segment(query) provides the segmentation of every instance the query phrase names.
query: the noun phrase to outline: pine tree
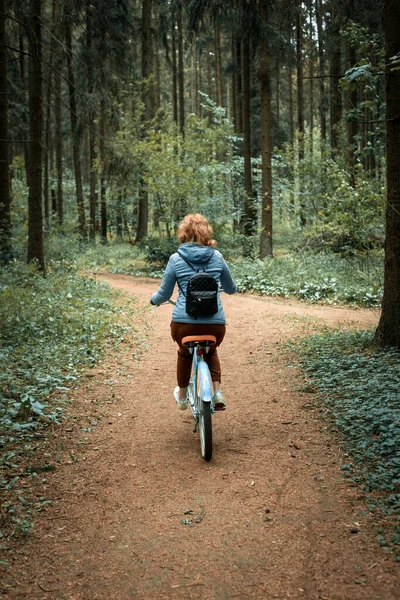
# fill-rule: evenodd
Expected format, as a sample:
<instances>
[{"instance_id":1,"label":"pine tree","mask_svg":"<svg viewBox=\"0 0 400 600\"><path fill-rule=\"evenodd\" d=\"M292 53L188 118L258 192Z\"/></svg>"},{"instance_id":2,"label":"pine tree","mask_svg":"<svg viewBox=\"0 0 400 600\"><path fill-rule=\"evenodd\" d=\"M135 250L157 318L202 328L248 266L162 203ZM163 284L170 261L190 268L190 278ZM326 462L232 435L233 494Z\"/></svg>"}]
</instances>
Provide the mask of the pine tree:
<instances>
[{"instance_id":1,"label":"pine tree","mask_svg":"<svg viewBox=\"0 0 400 600\"><path fill-rule=\"evenodd\" d=\"M41 0L30 0L29 26L29 115L31 148L29 170L28 230L28 245L27 262L37 261L39 268L45 272L43 237L42 190L43 129L42 86L42 38L41 15L42 5Z\"/></svg>"},{"instance_id":2,"label":"pine tree","mask_svg":"<svg viewBox=\"0 0 400 600\"><path fill-rule=\"evenodd\" d=\"M384 277L384 290L381 316L375 336L376 343L383 346L394 346L400 348L400 188L399 184L400 178L400 40L399 32L400 26L400 3L396 0L385 0L386 73L386 87L387 109L386 123L387 143L387 187L386 220L385 262Z\"/></svg>"},{"instance_id":3,"label":"pine tree","mask_svg":"<svg viewBox=\"0 0 400 600\"><path fill-rule=\"evenodd\" d=\"M8 262L12 255L11 235L10 198L9 150L8 133L8 96L7 73L7 62L5 20L5 0L0 0L0 260Z\"/></svg>"}]
</instances>

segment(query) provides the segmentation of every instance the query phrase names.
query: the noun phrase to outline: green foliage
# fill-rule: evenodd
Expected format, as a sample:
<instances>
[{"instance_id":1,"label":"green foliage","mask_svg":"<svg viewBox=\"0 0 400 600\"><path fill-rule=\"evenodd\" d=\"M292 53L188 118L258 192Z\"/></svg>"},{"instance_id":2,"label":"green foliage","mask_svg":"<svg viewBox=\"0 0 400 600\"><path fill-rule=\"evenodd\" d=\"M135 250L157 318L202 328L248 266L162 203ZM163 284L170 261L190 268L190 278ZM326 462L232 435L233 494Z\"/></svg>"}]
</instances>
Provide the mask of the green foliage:
<instances>
[{"instance_id":1,"label":"green foliage","mask_svg":"<svg viewBox=\"0 0 400 600\"><path fill-rule=\"evenodd\" d=\"M298 252L263 261L247 261L232 263L230 267L241 292L249 291L256 294L288 297L293 296L302 300L314 302L322 301L332 304L346 303L362 306L376 306L380 304L382 293L381 271L382 267L382 259L381 255L369 259L367 265L355 258L345 260L334 255L316 255L309 252Z\"/></svg>"},{"instance_id":2,"label":"green foliage","mask_svg":"<svg viewBox=\"0 0 400 600\"><path fill-rule=\"evenodd\" d=\"M148 191L154 221L162 234L172 237L178 220L187 212L200 212L212 219L221 219L232 213L232 196L231 187L232 171L235 167L232 158L236 141L233 135L233 125L225 116L225 111L216 105L205 94L203 99L205 111L212 113L211 123L192 114L187 117L184 138L180 134L173 120L161 110L156 116L153 123L143 132L141 118L143 107L139 99L134 94L135 114L132 119L131 107L121 107L120 127L109 144L110 161L109 178L110 185L109 198L114 204L119 196L137 200L138 191L143 183Z\"/></svg>"},{"instance_id":3,"label":"green foliage","mask_svg":"<svg viewBox=\"0 0 400 600\"><path fill-rule=\"evenodd\" d=\"M344 448L351 458L351 463L341 466L345 475L351 475L355 482L362 484L369 497L369 506L377 505L389 513L400 514L400 353L394 350L377 350L371 347L373 332L345 332L337 331L314 336L304 340L296 346L302 366L321 394L324 414L330 419L343 440Z\"/></svg>"},{"instance_id":4,"label":"green foliage","mask_svg":"<svg viewBox=\"0 0 400 600\"><path fill-rule=\"evenodd\" d=\"M281 215L280 221L287 221L299 231L299 237L317 250L332 250L346 256L365 256L369 251L383 246L384 240L383 220L385 201L385 187L383 182L378 181L365 171L360 164L356 164L353 176L333 158L321 158L321 154L306 152L304 159L298 163L296 147L286 146L283 152L274 157L274 173L275 213ZM300 232L298 225L301 216L307 222Z\"/></svg>"},{"instance_id":5,"label":"green foliage","mask_svg":"<svg viewBox=\"0 0 400 600\"><path fill-rule=\"evenodd\" d=\"M145 252L146 263L160 265L165 267L166 266L171 255L177 251L179 244L179 242L176 237L171 238L148 237L141 245Z\"/></svg>"},{"instance_id":6,"label":"green foliage","mask_svg":"<svg viewBox=\"0 0 400 600\"><path fill-rule=\"evenodd\" d=\"M78 276L74 267L66 263L55 263L49 265L48 276L44 278L37 273L34 265L27 266L16 263L0 272L0 339L1 343L0 362L0 421L3 431L13 436L32 433L37 428L59 419L69 385L76 380L81 370L94 365L99 359L105 347L111 347L123 340L132 327L125 311L132 313L133 302L124 301L125 306L116 306L112 291L107 287L87 278ZM52 395L56 391L57 399Z\"/></svg>"}]
</instances>

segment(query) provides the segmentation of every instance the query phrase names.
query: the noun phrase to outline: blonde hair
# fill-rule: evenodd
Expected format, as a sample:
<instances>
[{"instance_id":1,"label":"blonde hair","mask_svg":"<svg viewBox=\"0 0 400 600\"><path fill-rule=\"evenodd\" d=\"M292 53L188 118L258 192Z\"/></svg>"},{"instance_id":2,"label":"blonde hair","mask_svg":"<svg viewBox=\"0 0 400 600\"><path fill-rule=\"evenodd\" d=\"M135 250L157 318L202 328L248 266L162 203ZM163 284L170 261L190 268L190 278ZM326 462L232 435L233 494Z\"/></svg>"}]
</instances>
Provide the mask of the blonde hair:
<instances>
[{"instance_id":1,"label":"blonde hair","mask_svg":"<svg viewBox=\"0 0 400 600\"><path fill-rule=\"evenodd\" d=\"M211 238L213 231L206 218L199 214L187 214L178 227L177 233L179 241L182 243L189 242L194 242L204 246L216 246L217 242Z\"/></svg>"}]
</instances>

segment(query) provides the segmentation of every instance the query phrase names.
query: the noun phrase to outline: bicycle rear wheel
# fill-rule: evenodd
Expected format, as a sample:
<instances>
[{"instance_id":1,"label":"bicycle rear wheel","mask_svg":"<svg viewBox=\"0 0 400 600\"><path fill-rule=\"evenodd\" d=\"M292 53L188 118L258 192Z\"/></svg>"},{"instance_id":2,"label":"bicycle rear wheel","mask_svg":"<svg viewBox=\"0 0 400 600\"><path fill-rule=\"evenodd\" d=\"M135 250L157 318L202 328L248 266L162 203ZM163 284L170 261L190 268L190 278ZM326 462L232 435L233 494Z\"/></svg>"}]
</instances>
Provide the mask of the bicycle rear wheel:
<instances>
[{"instance_id":1,"label":"bicycle rear wheel","mask_svg":"<svg viewBox=\"0 0 400 600\"><path fill-rule=\"evenodd\" d=\"M212 392L212 383L209 369L205 361L201 360L198 365L197 378L197 396L198 422L200 434L201 453L203 458L208 461L212 458L212 418L211 414Z\"/></svg>"},{"instance_id":2,"label":"bicycle rear wheel","mask_svg":"<svg viewBox=\"0 0 400 600\"><path fill-rule=\"evenodd\" d=\"M205 402L200 399L199 428L200 433L201 453L203 458L207 461L211 460L212 454L212 427L211 410L211 406L210 402Z\"/></svg>"}]
</instances>

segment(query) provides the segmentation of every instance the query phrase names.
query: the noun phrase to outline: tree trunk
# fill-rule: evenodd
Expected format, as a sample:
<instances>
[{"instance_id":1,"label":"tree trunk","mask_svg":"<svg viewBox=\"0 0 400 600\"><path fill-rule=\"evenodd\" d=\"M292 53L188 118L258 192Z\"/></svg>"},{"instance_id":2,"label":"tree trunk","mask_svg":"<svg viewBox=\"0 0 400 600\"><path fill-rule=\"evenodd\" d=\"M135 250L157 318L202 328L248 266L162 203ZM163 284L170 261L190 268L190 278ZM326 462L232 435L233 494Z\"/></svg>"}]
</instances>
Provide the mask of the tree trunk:
<instances>
[{"instance_id":1,"label":"tree trunk","mask_svg":"<svg viewBox=\"0 0 400 600\"><path fill-rule=\"evenodd\" d=\"M63 151L62 140L62 129L61 106L61 95L62 91L61 86L61 62L57 60L54 86L55 100L55 136L56 158L57 182L57 212L58 222L61 226L63 222L63 178L62 155Z\"/></svg>"},{"instance_id":2,"label":"tree trunk","mask_svg":"<svg viewBox=\"0 0 400 600\"><path fill-rule=\"evenodd\" d=\"M237 123L236 132L240 134L243 132L243 119L242 96L242 80L241 57L241 43L239 39L236 39L235 50L236 89L236 101L235 114L237 119Z\"/></svg>"},{"instance_id":3,"label":"tree trunk","mask_svg":"<svg viewBox=\"0 0 400 600\"><path fill-rule=\"evenodd\" d=\"M171 36L172 54L172 96L173 116L174 122L178 124L178 98L177 75L177 66L176 43L176 23L173 17L172 24L172 32Z\"/></svg>"},{"instance_id":4,"label":"tree trunk","mask_svg":"<svg viewBox=\"0 0 400 600\"><path fill-rule=\"evenodd\" d=\"M142 78L145 83L142 89L142 99L145 109L143 117L143 122L142 135L145 136L148 125L154 116L152 102L152 94L148 83L153 73L152 49L151 30L152 4L152 0L148 0L142 3ZM149 201L147 184L145 183L144 174L140 179L138 210L138 217L135 243L139 242L148 235ZM143 172L145 172L145 165L143 165Z\"/></svg>"},{"instance_id":5,"label":"tree trunk","mask_svg":"<svg viewBox=\"0 0 400 600\"><path fill-rule=\"evenodd\" d=\"M356 146L356 137L358 133L358 124L356 118L350 112L355 110L357 106L357 86L353 83L351 83L351 89L347 92L346 99L347 125L348 164L353 186L355 182L355 175L354 171ZM347 50L348 60L347 68L355 67L356 62L356 55L354 47L348 44Z\"/></svg>"},{"instance_id":6,"label":"tree trunk","mask_svg":"<svg viewBox=\"0 0 400 600\"><path fill-rule=\"evenodd\" d=\"M92 14L93 8L91 0L86 0L86 54L87 74L88 96L88 103L89 107L88 114L89 142L89 237L91 241L95 241L96 233L97 199L96 190L96 181L97 179L95 166L96 156L95 146L96 140L96 130L95 119L96 113L94 87L94 78L92 42L93 31L92 30Z\"/></svg>"},{"instance_id":7,"label":"tree trunk","mask_svg":"<svg viewBox=\"0 0 400 600\"><path fill-rule=\"evenodd\" d=\"M261 138L262 180L262 197L261 220L260 245L259 253L261 258L269 257L273 256L272 234L272 174L271 161L272 157L271 140L271 107L270 64L269 47L267 39L263 38L260 47L260 77L261 87L260 91L261 113ZM262 0L261 5L261 12L266 25L268 21L269 0ZM279 70L279 63L276 68Z\"/></svg>"},{"instance_id":8,"label":"tree trunk","mask_svg":"<svg viewBox=\"0 0 400 600\"><path fill-rule=\"evenodd\" d=\"M321 139L322 143L321 146L322 154L326 139L326 108L325 85L325 58L323 42L322 12L321 0L316 0L316 18L317 24L318 46L319 68L319 113L321 133Z\"/></svg>"},{"instance_id":9,"label":"tree trunk","mask_svg":"<svg viewBox=\"0 0 400 600\"><path fill-rule=\"evenodd\" d=\"M117 238L122 239L123 229L122 203L122 195L120 192L117 197L116 204L116 234Z\"/></svg>"},{"instance_id":10,"label":"tree trunk","mask_svg":"<svg viewBox=\"0 0 400 600\"><path fill-rule=\"evenodd\" d=\"M292 147L294 146L294 108L293 103L294 105L293 98L293 72L291 60L290 56L288 67L288 101L289 123L289 140Z\"/></svg>"},{"instance_id":11,"label":"tree trunk","mask_svg":"<svg viewBox=\"0 0 400 600\"><path fill-rule=\"evenodd\" d=\"M312 1L310 1L309 6L309 83L310 105L310 117L309 121L310 133L310 153L312 158L313 152L313 141L314 119L314 60L313 53L314 55L313 32L313 20Z\"/></svg>"},{"instance_id":12,"label":"tree trunk","mask_svg":"<svg viewBox=\"0 0 400 600\"><path fill-rule=\"evenodd\" d=\"M45 136L44 163L44 204L45 226L45 230L47 233L50 229L50 195L49 184L50 158L51 152L50 148L51 140L51 101L52 79L52 74L49 69L48 76L46 98L46 113Z\"/></svg>"},{"instance_id":13,"label":"tree trunk","mask_svg":"<svg viewBox=\"0 0 400 600\"><path fill-rule=\"evenodd\" d=\"M209 99L213 99L212 79L211 58L211 53L210 44L208 40L206 42L207 70L207 92ZM208 111L208 122L209 126L211 125L212 121L212 115L211 111Z\"/></svg>"},{"instance_id":14,"label":"tree trunk","mask_svg":"<svg viewBox=\"0 0 400 600\"><path fill-rule=\"evenodd\" d=\"M70 109L73 157L74 169L75 177L79 235L82 240L86 240L86 224L84 202L83 197L82 172L80 154L80 146L81 140L78 131L78 123L75 92L75 80L72 62L72 44L71 27L68 14L64 13L65 25L66 48L68 79Z\"/></svg>"},{"instance_id":15,"label":"tree trunk","mask_svg":"<svg viewBox=\"0 0 400 600\"><path fill-rule=\"evenodd\" d=\"M297 128L299 136L299 160L304 159L304 105L303 82L303 69L302 46L302 25L301 2L299 4L296 15L296 50L297 72Z\"/></svg>"},{"instance_id":16,"label":"tree trunk","mask_svg":"<svg viewBox=\"0 0 400 600\"><path fill-rule=\"evenodd\" d=\"M26 91L28 86L26 80L26 74L25 59L26 51L24 42L29 26L25 13L22 9L22 3L16 5L16 11L19 21L19 62L21 85L20 101L25 107L28 103L26 96ZM29 123L24 114L23 119L23 123L25 131L25 140L23 144L24 148L24 156L26 179L27 186L29 187L29 163L30 151L28 137L29 139Z\"/></svg>"},{"instance_id":17,"label":"tree trunk","mask_svg":"<svg viewBox=\"0 0 400 600\"><path fill-rule=\"evenodd\" d=\"M100 106L100 129L99 144L101 168L100 189L100 199L101 221L100 228L101 240L103 244L107 244L107 212L106 189L106 184L105 186L107 167L106 163L105 140L106 131L105 122L105 109L104 100L102 100Z\"/></svg>"},{"instance_id":18,"label":"tree trunk","mask_svg":"<svg viewBox=\"0 0 400 600\"><path fill-rule=\"evenodd\" d=\"M178 117L179 123L179 130L182 136L184 136L185 128L185 110L184 99L185 101L184 92L184 79L185 75L184 71L183 54L183 26L182 3L180 3L179 11L178 16L178 77L179 113Z\"/></svg>"},{"instance_id":19,"label":"tree trunk","mask_svg":"<svg viewBox=\"0 0 400 600\"><path fill-rule=\"evenodd\" d=\"M193 37L192 44L192 109L193 113L197 116L199 115L198 88L198 74L197 51L197 41L196 37Z\"/></svg>"},{"instance_id":20,"label":"tree trunk","mask_svg":"<svg viewBox=\"0 0 400 600\"><path fill-rule=\"evenodd\" d=\"M256 208L253 194L252 177L251 152L251 74L250 51L250 41L248 35L242 39L242 75L243 97L243 117L244 173L245 198L244 213L241 222L245 236L251 236L255 233L256 225Z\"/></svg>"},{"instance_id":21,"label":"tree trunk","mask_svg":"<svg viewBox=\"0 0 400 600\"><path fill-rule=\"evenodd\" d=\"M342 104L340 84L341 66L341 41L339 23L339 17L337 13L337 8L333 4L332 21L331 25L332 29L332 42L331 65L331 148L334 154L338 148L339 136L339 128L342 116Z\"/></svg>"},{"instance_id":22,"label":"tree trunk","mask_svg":"<svg viewBox=\"0 0 400 600\"><path fill-rule=\"evenodd\" d=\"M278 132L280 128L280 56L277 52L275 65L276 71L276 91L275 89L276 95L275 93L276 101L276 121Z\"/></svg>"},{"instance_id":23,"label":"tree trunk","mask_svg":"<svg viewBox=\"0 0 400 600\"><path fill-rule=\"evenodd\" d=\"M304 105L303 82L303 68L302 45L302 2L299 0L296 17L296 50L297 72L297 113L298 147L298 154L299 162L304 159ZM303 198L303 187L301 179L299 183L300 205L299 218L301 227L303 227L307 224L305 209Z\"/></svg>"},{"instance_id":24,"label":"tree trunk","mask_svg":"<svg viewBox=\"0 0 400 600\"><path fill-rule=\"evenodd\" d=\"M218 22L216 22L214 30L215 44L215 75L216 85L217 105L223 107L224 105L223 93L222 74L221 54L220 27Z\"/></svg>"},{"instance_id":25,"label":"tree trunk","mask_svg":"<svg viewBox=\"0 0 400 600\"><path fill-rule=\"evenodd\" d=\"M29 170L28 228L28 243L27 262L37 261L40 269L44 272L45 268L43 240L42 189L43 124L42 105L42 52L41 29L41 0L30 0L29 17L29 113L31 152Z\"/></svg>"},{"instance_id":26,"label":"tree trunk","mask_svg":"<svg viewBox=\"0 0 400 600\"><path fill-rule=\"evenodd\" d=\"M7 69L7 53L5 49L5 0L0 0L0 260L7 263L12 257L11 230L10 182L9 159L8 124L8 98Z\"/></svg>"},{"instance_id":27,"label":"tree trunk","mask_svg":"<svg viewBox=\"0 0 400 600\"><path fill-rule=\"evenodd\" d=\"M153 65L154 79L153 86L152 107L153 115L155 115L160 108L161 90L161 77L160 60L160 56L157 41L152 39L151 41L152 43ZM156 24L157 30L159 27L159 17Z\"/></svg>"},{"instance_id":28,"label":"tree trunk","mask_svg":"<svg viewBox=\"0 0 400 600\"><path fill-rule=\"evenodd\" d=\"M392 346L400 348L400 72L397 59L396 66L391 66L391 62L394 56L400 56L400 38L399 34L400 20L400 3L396 0L385 0L386 73L386 87L387 109L386 122L387 144L387 188L386 221L385 261L384 278L384 290L381 316L375 336L375 342L382 346Z\"/></svg>"}]
</instances>

